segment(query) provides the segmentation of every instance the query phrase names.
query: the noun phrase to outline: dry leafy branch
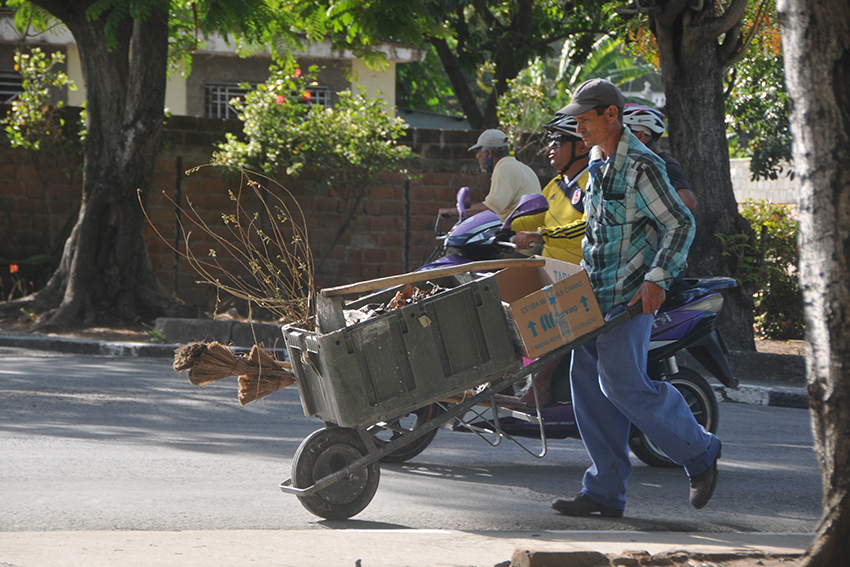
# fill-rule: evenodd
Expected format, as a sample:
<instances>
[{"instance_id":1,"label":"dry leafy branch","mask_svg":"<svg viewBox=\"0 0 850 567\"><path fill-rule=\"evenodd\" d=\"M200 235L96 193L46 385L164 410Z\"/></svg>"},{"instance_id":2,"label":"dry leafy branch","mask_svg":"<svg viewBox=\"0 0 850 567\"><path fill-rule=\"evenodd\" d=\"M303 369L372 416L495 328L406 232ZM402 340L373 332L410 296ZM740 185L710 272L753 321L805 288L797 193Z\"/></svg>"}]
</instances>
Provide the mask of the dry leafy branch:
<instances>
[{"instance_id":1,"label":"dry leafy branch","mask_svg":"<svg viewBox=\"0 0 850 567\"><path fill-rule=\"evenodd\" d=\"M185 250L178 250L161 234L145 211L146 218L157 234L173 251L186 260L200 278L200 283L208 284L235 297L268 310L285 323L306 320L312 315L315 302L314 271L312 254L309 245L304 213L291 193L273 180L261 174L241 170L238 190L228 192L234 205L233 211L221 214L222 228L205 219L188 199L185 207L165 194L166 199L179 211L178 222L184 240ZM215 244L204 258L193 251L192 229L187 230L183 218ZM277 187L275 192L263 185L261 180ZM197 171L199 167L186 172L188 176Z\"/></svg>"}]
</instances>

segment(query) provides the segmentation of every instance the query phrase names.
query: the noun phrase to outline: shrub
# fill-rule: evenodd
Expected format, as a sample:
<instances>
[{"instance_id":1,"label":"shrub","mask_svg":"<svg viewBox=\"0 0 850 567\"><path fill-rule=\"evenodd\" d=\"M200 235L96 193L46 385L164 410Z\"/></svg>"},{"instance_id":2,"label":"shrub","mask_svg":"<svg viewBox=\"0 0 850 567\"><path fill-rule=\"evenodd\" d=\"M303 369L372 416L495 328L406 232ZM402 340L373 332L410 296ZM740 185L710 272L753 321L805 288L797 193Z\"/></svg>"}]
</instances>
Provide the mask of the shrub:
<instances>
[{"instance_id":1,"label":"shrub","mask_svg":"<svg viewBox=\"0 0 850 567\"><path fill-rule=\"evenodd\" d=\"M754 294L755 306L754 331L758 337L782 340L802 339L805 331L802 294L798 282L798 266L799 254L798 241L799 223L796 217L796 210L793 206L776 204L763 200L748 200L742 206L742 215L749 221L755 232L755 242L749 243L742 234L721 238L724 245L724 255L738 255L743 263L745 276L741 280L754 284L758 291Z\"/></svg>"}]
</instances>

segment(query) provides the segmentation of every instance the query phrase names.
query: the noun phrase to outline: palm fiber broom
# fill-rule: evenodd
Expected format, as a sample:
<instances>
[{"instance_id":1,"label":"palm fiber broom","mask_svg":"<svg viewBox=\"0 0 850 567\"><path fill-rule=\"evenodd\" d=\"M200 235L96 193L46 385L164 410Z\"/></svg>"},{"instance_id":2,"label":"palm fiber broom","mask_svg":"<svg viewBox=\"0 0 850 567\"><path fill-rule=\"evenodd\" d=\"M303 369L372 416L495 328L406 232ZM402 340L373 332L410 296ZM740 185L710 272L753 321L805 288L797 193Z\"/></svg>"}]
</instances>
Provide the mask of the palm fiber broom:
<instances>
[{"instance_id":1,"label":"palm fiber broom","mask_svg":"<svg viewBox=\"0 0 850 567\"><path fill-rule=\"evenodd\" d=\"M246 361L249 371L239 376L238 381L239 386L238 395L239 402L243 406L250 402L271 394L294 383L295 379L290 363L278 361L269 353L254 345L251 350Z\"/></svg>"},{"instance_id":2,"label":"palm fiber broom","mask_svg":"<svg viewBox=\"0 0 850 567\"><path fill-rule=\"evenodd\" d=\"M239 357L224 345L215 341L210 343L194 342L179 347L175 352L173 367L178 372L187 371L190 383L197 386L204 386L229 376L239 376L239 391L238 398L242 406L250 402L270 394L295 382L290 364L276 360L272 355L254 345L247 357Z\"/></svg>"}]
</instances>

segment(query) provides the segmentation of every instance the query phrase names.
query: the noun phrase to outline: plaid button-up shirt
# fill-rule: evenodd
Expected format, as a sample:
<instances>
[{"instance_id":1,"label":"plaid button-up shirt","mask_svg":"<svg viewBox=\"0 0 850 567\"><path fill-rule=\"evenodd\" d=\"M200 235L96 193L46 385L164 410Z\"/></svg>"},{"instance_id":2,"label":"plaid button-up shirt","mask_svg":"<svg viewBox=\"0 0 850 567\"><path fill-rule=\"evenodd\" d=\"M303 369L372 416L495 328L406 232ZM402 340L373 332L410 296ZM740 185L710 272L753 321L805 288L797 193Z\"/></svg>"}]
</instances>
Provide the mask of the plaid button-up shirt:
<instances>
[{"instance_id":1,"label":"plaid button-up shirt","mask_svg":"<svg viewBox=\"0 0 850 567\"><path fill-rule=\"evenodd\" d=\"M591 173L586 192L585 209L587 216L587 231L583 246L583 265L603 313L631 299L645 280L653 281L666 290L675 276L686 267L687 253L695 233L694 219L670 185L663 160L642 144L625 127L615 154L604 161L598 146L591 151L590 169Z\"/></svg>"}]
</instances>

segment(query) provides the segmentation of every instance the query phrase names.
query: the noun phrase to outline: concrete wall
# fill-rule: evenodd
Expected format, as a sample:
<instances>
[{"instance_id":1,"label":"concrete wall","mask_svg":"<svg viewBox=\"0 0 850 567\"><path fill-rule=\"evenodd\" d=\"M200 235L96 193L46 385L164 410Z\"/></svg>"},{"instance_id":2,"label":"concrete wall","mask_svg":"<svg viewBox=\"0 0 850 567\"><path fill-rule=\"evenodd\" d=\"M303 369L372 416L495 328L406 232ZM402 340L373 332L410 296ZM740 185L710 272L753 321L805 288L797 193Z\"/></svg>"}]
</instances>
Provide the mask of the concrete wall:
<instances>
[{"instance_id":1,"label":"concrete wall","mask_svg":"<svg viewBox=\"0 0 850 567\"><path fill-rule=\"evenodd\" d=\"M742 203L747 200L768 200L775 203L798 205L798 199L797 182L784 174L775 180L767 180L751 181L750 159L731 159L730 165L733 188L737 202Z\"/></svg>"}]
</instances>

